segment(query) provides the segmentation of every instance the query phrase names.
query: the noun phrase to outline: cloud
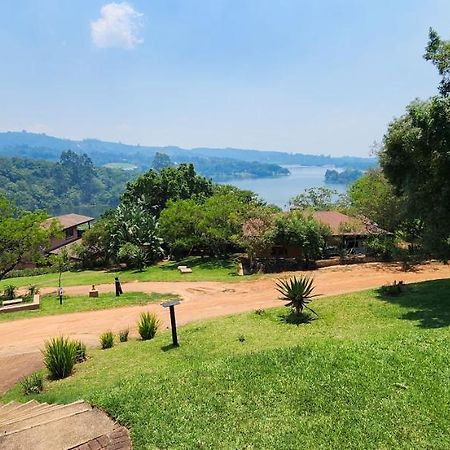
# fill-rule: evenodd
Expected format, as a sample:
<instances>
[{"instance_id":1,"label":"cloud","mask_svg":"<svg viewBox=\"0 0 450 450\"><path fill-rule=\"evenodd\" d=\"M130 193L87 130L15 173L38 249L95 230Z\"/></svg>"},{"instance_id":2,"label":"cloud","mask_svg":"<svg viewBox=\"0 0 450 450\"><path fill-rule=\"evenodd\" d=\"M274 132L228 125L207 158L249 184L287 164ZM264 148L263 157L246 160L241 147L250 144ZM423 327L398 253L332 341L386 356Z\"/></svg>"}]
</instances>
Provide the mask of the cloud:
<instances>
[{"instance_id":1,"label":"cloud","mask_svg":"<svg viewBox=\"0 0 450 450\"><path fill-rule=\"evenodd\" d=\"M116 47L117 48L132 49L137 45L144 41L138 35L140 29L143 25L142 20L143 14L135 10L132 5L126 2L118 3L113 2L103 5L100 12L100 18L91 22L91 34L94 45L100 48Z\"/></svg>"}]
</instances>

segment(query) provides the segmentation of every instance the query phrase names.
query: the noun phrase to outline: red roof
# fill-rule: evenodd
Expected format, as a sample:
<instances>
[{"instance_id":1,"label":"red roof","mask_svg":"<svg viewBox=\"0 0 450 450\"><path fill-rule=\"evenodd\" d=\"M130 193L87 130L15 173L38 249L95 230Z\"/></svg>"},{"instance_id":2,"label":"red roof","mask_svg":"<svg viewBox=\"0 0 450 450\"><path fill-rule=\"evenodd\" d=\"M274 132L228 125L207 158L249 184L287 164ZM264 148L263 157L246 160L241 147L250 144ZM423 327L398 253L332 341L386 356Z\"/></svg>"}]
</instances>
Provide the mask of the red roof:
<instances>
[{"instance_id":1,"label":"red roof","mask_svg":"<svg viewBox=\"0 0 450 450\"><path fill-rule=\"evenodd\" d=\"M371 222L367 219L360 217L361 218L352 217L337 211L311 211L309 214L317 220L330 228L333 235L360 235L383 234L388 234L388 232L379 227L377 224Z\"/></svg>"}]
</instances>

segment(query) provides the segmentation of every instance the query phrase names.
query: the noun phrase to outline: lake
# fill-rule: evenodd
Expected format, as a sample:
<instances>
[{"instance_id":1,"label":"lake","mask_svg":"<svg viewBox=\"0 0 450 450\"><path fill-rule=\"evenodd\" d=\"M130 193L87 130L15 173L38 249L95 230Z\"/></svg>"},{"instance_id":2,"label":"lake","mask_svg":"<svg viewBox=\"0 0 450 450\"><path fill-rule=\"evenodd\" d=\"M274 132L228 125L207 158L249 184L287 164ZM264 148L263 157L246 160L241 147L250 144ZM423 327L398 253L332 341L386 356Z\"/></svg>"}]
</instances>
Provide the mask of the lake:
<instances>
[{"instance_id":1,"label":"lake","mask_svg":"<svg viewBox=\"0 0 450 450\"><path fill-rule=\"evenodd\" d=\"M227 181L226 184L230 184L242 189L254 191L267 202L281 207L286 209L291 198L308 188L315 187L327 187L335 190L340 193L344 193L346 189L346 185L326 185L324 181L325 173L329 167L309 166L301 166L296 165L292 166L282 166L289 169L291 173L289 176L276 178L237 179Z\"/></svg>"}]
</instances>

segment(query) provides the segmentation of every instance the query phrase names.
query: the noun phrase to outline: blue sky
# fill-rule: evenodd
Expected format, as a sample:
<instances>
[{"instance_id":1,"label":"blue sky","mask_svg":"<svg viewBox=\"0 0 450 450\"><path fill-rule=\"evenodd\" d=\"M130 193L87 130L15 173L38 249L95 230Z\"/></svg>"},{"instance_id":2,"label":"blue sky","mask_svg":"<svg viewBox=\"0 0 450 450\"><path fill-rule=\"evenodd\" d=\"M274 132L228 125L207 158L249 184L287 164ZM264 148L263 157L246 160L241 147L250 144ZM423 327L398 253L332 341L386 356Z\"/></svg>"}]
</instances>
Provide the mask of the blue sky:
<instances>
[{"instance_id":1,"label":"blue sky","mask_svg":"<svg viewBox=\"0 0 450 450\"><path fill-rule=\"evenodd\" d=\"M438 79L435 69L422 58L429 26L433 27L445 37L450 38L450 2L434 0L325 1L279 0L139 0L115 3L93 0L1 0L0 45L2 64L0 75L0 129L36 131L58 136L78 139L92 137L108 140L151 145L165 145L255 148L311 153L368 155L373 141L380 141L389 121L403 112L406 104L416 97L425 98L435 93Z\"/></svg>"}]
</instances>

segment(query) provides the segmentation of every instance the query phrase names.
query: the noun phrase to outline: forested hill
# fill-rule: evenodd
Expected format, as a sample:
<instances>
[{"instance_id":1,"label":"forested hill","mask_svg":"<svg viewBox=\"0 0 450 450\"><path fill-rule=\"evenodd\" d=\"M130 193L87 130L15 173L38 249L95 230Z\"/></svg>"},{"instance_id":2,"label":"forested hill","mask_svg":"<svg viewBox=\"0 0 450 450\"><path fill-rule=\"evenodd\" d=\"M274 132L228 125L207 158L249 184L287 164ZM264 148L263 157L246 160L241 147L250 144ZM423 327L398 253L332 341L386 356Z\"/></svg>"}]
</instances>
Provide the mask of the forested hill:
<instances>
[{"instance_id":1,"label":"forested hill","mask_svg":"<svg viewBox=\"0 0 450 450\"><path fill-rule=\"evenodd\" d=\"M13 158L0 157L0 192L15 203L18 207L28 210L44 209L53 215L75 212L96 217L106 210L117 205L126 183L135 175L125 171L95 167L89 157L69 151L62 153L59 162L54 162L13 157Z\"/></svg>"},{"instance_id":2,"label":"forested hill","mask_svg":"<svg viewBox=\"0 0 450 450\"><path fill-rule=\"evenodd\" d=\"M300 153L291 153L275 151L265 151L228 148L223 149L211 148L196 148L188 150L173 146L163 147L132 145L109 142L93 139L78 141L57 138L45 135L25 132L5 132L0 134L0 155L7 156L19 156L57 161L62 150L71 149L76 152L88 154L95 164L102 165L109 163L122 162L133 164L142 169L148 169L154 157L157 152L169 155L173 162L193 162L198 167L203 165L203 173L217 179L213 174L207 174L206 168L211 171L214 167L220 167L222 179L240 176L236 171L237 161L252 163L258 162L260 166L247 164L239 168L241 175L262 176L273 176L274 166L265 168L264 164L277 165L292 165L296 164L310 166L332 165L343 168L366 169L377 164L376 158L364 158L349 156L335 157L324 155L312 155ZM277 175L283 175L280 168L276 168ZM227 165L234 166L234 170L228 170Z\"/></svg>"}]
</instances>

